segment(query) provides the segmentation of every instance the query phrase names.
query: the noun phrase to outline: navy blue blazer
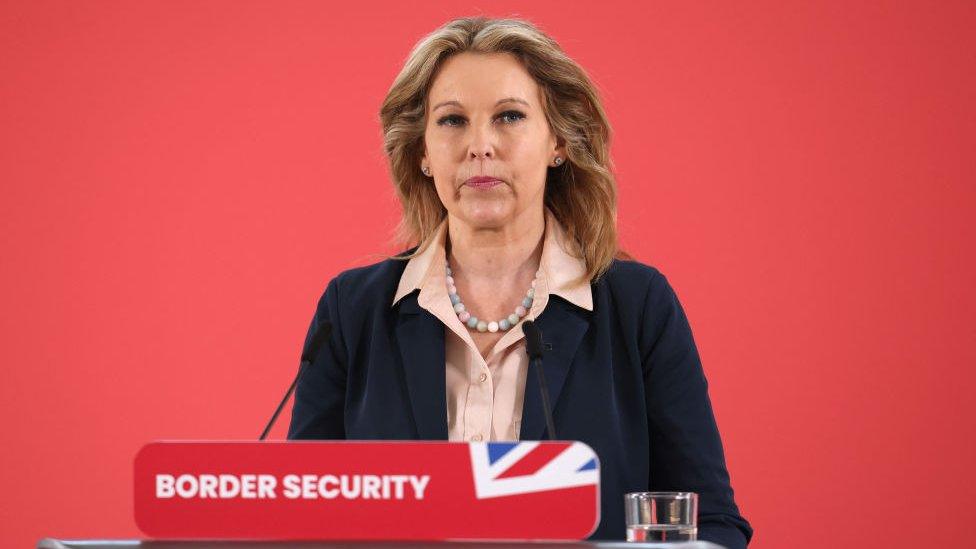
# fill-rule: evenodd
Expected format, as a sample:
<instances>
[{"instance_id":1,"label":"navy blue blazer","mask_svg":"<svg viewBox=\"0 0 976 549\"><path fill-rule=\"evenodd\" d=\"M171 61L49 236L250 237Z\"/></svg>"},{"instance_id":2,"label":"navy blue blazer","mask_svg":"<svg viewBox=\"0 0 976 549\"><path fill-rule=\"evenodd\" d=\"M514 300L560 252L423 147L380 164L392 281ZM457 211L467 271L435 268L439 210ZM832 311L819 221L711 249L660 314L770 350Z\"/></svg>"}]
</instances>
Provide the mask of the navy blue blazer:
<instances>
[{"instance_id":1,"label":"navy blue blazer","mask_svg":"<svg viewBox=\"0 0 976 549\"><path fill-rule=\"evenodd\" d=\"M544 369L553 410L554 425L560 439L584 441L599 454L601 469L601 523L590 539L622 539L625 535L623 493L641 491L691 491L699 493L699 538L733 549L744 548L753 533L750 525L740 514L734 500L722 445L707 392L707 383L686 316L666 278L655 268L634 261L615 260L607 273L592 285L593 311L584 310L554 294L536 321L545 343ZM417 303L418 289L391 306L406 260L389 259L369 266L348 270L331 280L320 300L310 326L309 337L323 320L334 324L330 341L303 375L297 388L288 439L448 439L445 367L445 325ZM527 375L520 440L541 440L547 437L537 377Z\"/></svg>"}]
</instances>

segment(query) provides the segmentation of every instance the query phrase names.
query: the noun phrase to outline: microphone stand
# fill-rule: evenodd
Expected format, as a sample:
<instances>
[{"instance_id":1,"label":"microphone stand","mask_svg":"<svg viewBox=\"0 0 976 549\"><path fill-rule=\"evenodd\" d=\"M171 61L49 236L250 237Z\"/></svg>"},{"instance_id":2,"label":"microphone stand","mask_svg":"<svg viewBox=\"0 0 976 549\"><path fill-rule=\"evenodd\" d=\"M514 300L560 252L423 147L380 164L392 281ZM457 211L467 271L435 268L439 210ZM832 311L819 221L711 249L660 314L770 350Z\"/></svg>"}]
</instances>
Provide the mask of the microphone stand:
<instances>
[{"instance_id":1,"label":"microphone stand","mask_svg":"<svg viewBox=\"0 0 976 549\"><path fill-rule=\"evenodd\" d=\"M550 440L556 440L556 433L551 410L548 388L542 367L543 347L541 332L532 320L527 320L523 322L523 332L526 338L526 350L532 365L535 369L540 390L544 415Z\"/></svg>"}]
</instances>

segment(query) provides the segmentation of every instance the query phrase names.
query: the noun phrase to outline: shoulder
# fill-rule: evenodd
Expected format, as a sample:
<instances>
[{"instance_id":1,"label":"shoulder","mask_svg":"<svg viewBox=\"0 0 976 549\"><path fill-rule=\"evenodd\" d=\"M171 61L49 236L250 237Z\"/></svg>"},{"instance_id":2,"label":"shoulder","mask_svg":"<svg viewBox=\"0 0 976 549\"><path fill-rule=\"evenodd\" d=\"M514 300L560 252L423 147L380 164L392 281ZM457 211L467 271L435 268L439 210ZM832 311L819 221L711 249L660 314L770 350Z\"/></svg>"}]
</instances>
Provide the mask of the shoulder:
<instances>
[{"instance_id":1,"label":"shoulder","mask_svg":"<svg viewBox=\"0 0 976 549\"><path fill-rule=\"evenodd\" d=\"M625 298L629 300L638 300L649 297L653 294L667 293L672 290L667 278L657 267L634 260L620 259L614 259L609 269L595 284L599 286L604 286L615 298Z\"/></svg>"},{"instance_id":2,"label":"shoulder","mask_svg":"<svg viewBox=\"0 0 976 549\"><path fill-rule=\"evenodd\" d=\"M657 267L633 260L615 259L610 268L594 285L595 294L603 294L603 299L624 325L633 325L654 330L658 329L676 314L680 312L681 307L676 293L668 279Z\"/></svg>"},{"instance_id":3,"label":"shoulder","mask_svg":"<svg viewBox=\"0 0 976 549\"><path fill-rule=\"evenodd\" d=\"M342 271L335 278L336 283L347 297L360 298L366 297L379 298L378 294L381 289L391 286L395 288L407 264L407 260L391 257L375 263Z\"/></svg>"},{"instance_id":4,"label":"shoulder","mask_svg":"<svg viewBox=\"0 0 976 549\"><path fill-rule=\"evenodd\" d=\"M371 264L341 271L330 280L320 299L319 308L330 306L337 311L358 310L362 311L371 310L383 303L388 307L392 304L392 300L401 276L407 264L407 259L398 259L394 256Z\"/></svg>"}]
</instances>

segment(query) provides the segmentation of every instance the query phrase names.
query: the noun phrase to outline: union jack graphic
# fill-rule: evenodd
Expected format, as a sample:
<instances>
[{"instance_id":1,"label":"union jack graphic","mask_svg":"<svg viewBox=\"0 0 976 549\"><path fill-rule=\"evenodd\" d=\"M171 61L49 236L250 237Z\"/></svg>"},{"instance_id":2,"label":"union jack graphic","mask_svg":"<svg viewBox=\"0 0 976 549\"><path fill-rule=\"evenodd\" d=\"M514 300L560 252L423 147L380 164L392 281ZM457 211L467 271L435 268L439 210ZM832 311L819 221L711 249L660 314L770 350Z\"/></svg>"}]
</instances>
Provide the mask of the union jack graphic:
<instances>
[{"instance_id":1,"label":"union jack graphic","mask_svg":"<svg viewBox=\"0 0 976 549\"><path fill-rule=\"evenodd\" d=\"M481 499L554 490L589 485L598 485L599 479L598 457L589 446L579 442L484 442L469 444L471 455L476 497Z\"/></svg>"}]
</instances>

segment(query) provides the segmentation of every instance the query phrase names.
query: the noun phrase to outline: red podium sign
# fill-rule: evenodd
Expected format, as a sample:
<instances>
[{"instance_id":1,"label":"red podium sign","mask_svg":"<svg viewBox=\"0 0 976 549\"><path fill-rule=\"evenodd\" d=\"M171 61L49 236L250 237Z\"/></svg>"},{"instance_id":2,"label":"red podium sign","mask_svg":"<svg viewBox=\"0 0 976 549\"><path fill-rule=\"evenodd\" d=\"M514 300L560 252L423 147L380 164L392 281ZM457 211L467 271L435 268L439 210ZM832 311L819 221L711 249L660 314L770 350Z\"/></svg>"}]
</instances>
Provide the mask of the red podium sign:
<instances>
[{"instance_id":1,"label":"red podium sign","mask_svg":"<svg viewBox=\"0 0 976 549\"><path fill-rule=\"evenodd\" d=\"M136 524L149 537L175 539L237 539L446 540L469 539L498 540L579 540L591 535L599 522L599 462L593 450L581 442L458 443L440 442L158 442L145 445L135 458L134 503Z\"/></svg>"}]
</instances>

